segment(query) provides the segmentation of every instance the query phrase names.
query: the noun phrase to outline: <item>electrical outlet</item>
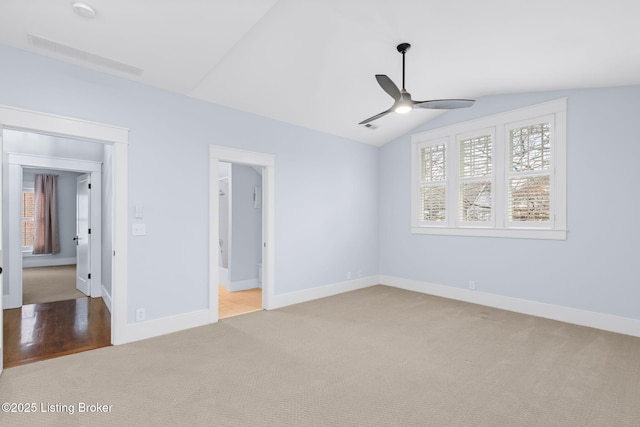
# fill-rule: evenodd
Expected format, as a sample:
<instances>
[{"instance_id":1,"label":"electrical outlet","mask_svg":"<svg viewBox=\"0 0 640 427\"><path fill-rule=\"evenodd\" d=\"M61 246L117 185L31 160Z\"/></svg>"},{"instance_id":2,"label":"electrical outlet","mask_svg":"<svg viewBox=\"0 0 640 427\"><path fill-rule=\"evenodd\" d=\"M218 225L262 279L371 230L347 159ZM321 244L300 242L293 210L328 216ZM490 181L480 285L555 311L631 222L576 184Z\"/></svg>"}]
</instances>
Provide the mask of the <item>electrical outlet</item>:
<instances>
[{"instance_id":1,"label":"electrical outlet","mask_svg":"<svg viewBox=\"0 0 640 427\"><path fill-rule=\"evenodd\" d=\"M135 310L135 319L137 322L142 321L144 321L146 316L145 310L144 308L140 308Z\"/></svg>"},{"instance_id":2,"label":"electrical outlet","mask_svg":"<svg viewBox=\"0 0 640 427\"><path fill-rule=\"evenodd\" d=\"M474 280L470 280L469 283L469 288L470 290L474 290L476 289L476 285Z\"/></svg>"}]
</instances>

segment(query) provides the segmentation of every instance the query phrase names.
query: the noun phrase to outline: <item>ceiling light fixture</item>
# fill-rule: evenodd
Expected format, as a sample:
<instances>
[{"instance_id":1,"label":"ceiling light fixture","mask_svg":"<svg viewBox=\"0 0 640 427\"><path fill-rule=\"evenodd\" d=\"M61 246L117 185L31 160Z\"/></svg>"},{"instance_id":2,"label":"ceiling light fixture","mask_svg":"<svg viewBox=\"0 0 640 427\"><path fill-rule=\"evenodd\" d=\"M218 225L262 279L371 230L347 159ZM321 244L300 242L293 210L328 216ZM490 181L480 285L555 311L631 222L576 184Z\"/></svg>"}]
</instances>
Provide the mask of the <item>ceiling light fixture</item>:
<instances>
[{"instance_id":1,"label":"ceiling light fixture","mask_svg":"<svg viewBox=\"0 0 640 427\"><path fill-rule=\"evenodd\" d=\"M409 93L404 89L402 89L400 98L395 104L394 108L394 112L401 114L405 114L413 110L413 102Z\"/></svg>"},{"instance_id":2,"label":"ceiling light fixture","mask_svg":"<svg viewBox=\"0 0 640 427\"><path fill-rule=\"evenodd\" d=\"M74 12L80 16L90 19L94 18L96 15L95 9L91 6L83 2L73 2L71 6Z\"/></svg>"}]
</instances>

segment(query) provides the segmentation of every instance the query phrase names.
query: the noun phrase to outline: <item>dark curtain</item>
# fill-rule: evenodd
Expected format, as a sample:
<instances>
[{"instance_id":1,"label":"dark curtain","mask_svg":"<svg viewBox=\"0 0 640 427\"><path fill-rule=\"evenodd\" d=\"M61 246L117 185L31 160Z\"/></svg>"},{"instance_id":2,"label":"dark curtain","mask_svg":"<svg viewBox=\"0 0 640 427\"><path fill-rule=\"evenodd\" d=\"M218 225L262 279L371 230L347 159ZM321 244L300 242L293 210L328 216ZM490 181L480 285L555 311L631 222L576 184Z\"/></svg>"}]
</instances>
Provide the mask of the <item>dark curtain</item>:
<instances>
[{"instance_id":1,"label":"dark curtain","mask_svg":"<svg viewBox=\"0 0 640 427\"><path fill-rule=\"evenodd\" d=\"M35 210L35 220L33 250L32 254L55 254L60 252L60 246L57 203L57 175L39 174L35 176L34 198Z\"/></svg>"}]
</instances>

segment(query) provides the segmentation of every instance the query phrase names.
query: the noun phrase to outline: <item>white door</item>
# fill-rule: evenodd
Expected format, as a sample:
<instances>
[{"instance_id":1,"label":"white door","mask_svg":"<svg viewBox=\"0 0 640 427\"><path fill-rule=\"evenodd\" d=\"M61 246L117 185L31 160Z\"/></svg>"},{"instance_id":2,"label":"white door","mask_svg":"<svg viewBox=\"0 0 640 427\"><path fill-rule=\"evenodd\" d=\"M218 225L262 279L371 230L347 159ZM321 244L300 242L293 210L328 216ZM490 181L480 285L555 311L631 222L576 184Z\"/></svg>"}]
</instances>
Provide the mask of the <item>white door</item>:
<instances>
[{"instance_id":1,"label":"white door","mask_svg":"<svg viewBox=\"0 0 640 427\"><path fill-rule=\"evenodd\" d=\"M90 211L90 174L84 174L77 177L77 224L76 231L76 268L77 272L76 283L76 288L85 295L90 296L90 286L91 282L90 269L90 242L91 234Z\"/></svg>"}]
</instances>

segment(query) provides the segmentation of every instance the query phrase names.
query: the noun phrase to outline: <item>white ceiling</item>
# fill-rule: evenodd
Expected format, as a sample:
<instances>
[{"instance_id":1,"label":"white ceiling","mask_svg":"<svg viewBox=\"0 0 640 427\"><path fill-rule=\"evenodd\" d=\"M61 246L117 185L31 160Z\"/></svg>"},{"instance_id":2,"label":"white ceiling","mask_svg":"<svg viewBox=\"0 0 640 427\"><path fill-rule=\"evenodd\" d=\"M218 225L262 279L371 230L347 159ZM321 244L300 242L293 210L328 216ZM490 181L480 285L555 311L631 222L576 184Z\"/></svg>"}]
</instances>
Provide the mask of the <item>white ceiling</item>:
<instances>
[{"instance_id":1,"label":"white ceiling","mask_svg":"<svg viewBox=\"0 0 640 427\"><path fill-rule=\"evenodd\" d=\"M50 56L196 98L373 145L382 145L432 119L439 111L416 110L406 115L390 114L374 122L378 129L370 130L357 123L392 106L392 99L377 85L374 74L385 74L401 86L401 57L394 47L402 41L413 44L407 55L406 87L414 99L477 98L487 95L574 88L640 84L640 26L638 22L639 0L173 0L85 0L98 12L94 19L81 18L70 8L71 0L0 0L0 43ZM58 52L30 42L29 34L63 46Z\"/></svg>"}]
</instances>

